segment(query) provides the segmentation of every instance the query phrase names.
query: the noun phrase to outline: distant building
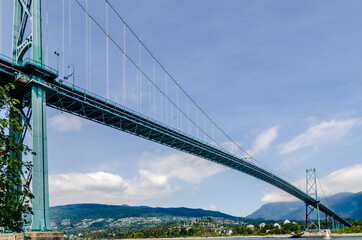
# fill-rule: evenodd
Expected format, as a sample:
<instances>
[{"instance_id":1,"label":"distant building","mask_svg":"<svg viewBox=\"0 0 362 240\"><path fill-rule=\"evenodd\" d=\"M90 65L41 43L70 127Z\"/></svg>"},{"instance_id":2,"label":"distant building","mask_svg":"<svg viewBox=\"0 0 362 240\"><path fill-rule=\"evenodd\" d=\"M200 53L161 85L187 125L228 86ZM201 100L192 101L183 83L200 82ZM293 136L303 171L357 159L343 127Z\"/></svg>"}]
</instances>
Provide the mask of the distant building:
<instances>
[{"instance_id":1,"label":"distant building","mask_svg":"<svg viewBox=\"0 0 362 240\"><path fill-rule=\"evenodd\" d=\"M260 224L259 225L260 230L261 228L265 227L266 224L265 223L262 223Z\"/></svg>"},{"instance_id":2,"label":"distant building","mask_svg":"<svg viewBox=\"0 0 362 240\"><path fill-rule=\"evenodd\" d=\"M283 223L283 225L290 223L292 223L288 220L285 220Z\"/></svg>"},{"instance_id":3,"label":"distant building","mask_svg":"<svg viewBox=\"0 0 362 240\"><path fill-rule=\"evenodd\" d=\"M281 228L281 226L277 223L275 223L274 226L275 227L279 228L280 230Z\"/></svg>"},{"instance_id":4,"label":"distant building","mask_svg":"<svg viewBox=\"0 0 362 240\"><path fill-rule=\"evenodd\" d=\"M61 221L61 225L64 226L70 225L70 219L64 219Z\"/></svg>"},{"instance_id":5,"label":"distant building","mask_svg":"<svg viewBox=\"0 0 362 240\"><path fill-rule=\"evenodd\" d=\"M226 233L228 235L232 235L233 231L231 230L227 230Z\"/></svg>"},{"instance_id":6,"label":"distant building","mask_svg":"<svg viewBox=\"0 0 362 240\"><path fill-rule=\"evenodd\" d=\"M253 230L255 229L255 226L251 224L249 224L249 226L248 224L246 228L249 228Z\"/></svg>"}]
</instances>

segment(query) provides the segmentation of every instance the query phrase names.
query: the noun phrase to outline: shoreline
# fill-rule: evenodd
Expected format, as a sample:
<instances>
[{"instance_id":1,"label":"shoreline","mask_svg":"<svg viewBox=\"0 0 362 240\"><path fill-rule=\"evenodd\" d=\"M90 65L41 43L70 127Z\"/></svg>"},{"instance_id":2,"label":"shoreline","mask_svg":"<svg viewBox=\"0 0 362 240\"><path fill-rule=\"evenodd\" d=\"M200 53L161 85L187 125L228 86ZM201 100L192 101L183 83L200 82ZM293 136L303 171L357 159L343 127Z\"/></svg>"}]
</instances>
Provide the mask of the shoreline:
<instances>
[{"instance_id":1,"label":"shoreline","mask_svg":"<svg viewBox=\"0 0 362 240\"><path fill-rule=\"evenodd\" d=\"M187 237L167 238L146 238L116 239L119 240L143 240L147 239L168 240L183 240L187 239L189 240L196 239L194 240L203 239L222 239L227 238L231 239L246 238L289 238L292 236L289 234L282 234L278 235L268 235L262 236L258 235L242 236L229 236L209 237ZM334 233L330 234L332 238L335 237L362 237L362 233L355 233L341 234ZM322 233L319 234L315 233L310 233L303 235L299 238L324 238L326 234Z\"/></svg>"}]
</instances>

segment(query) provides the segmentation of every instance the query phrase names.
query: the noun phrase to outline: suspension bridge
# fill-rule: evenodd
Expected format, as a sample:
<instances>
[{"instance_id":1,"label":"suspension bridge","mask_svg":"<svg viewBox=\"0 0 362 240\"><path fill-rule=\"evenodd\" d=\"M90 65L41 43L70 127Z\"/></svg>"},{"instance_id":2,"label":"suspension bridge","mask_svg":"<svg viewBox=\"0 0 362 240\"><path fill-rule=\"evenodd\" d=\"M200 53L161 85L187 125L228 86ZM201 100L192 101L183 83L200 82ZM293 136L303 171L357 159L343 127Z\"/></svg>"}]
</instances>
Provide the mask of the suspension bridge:
<instances>
[{"instance_id":1,"label":"suspension bridge","mask_svg":"<svg viewBox=\"0 0 362 240\"><path fill-rule=\"evenodd\" d=\"M33 144L33 170L24 179L32 184L32 191L35 197L32 203L33 213L31 231L51 231L49 210L48 173L46 107L51 107L130 134L179 150L242 172L268 183L302 200L306 205L307 228L315 228L320 230L319 210L332 219L331 224L349 226L351 225L317 198L315 182L304 192L256 160L246 152L221 129L189 95L166 69L122 17L110 1L105 0L105 15L103 21L94 17L98 14L90 12L87 1L69 1L69 12L72 4L85 15L86 41L85 59L86 65L85 88L77 87L73 64L68 66L69 72L65 72L65 8L63 0L62 51L62 75L58 65L56 70L46 65L48 47L43 45L43 13L41 0L14 0L13 41L13 55L9 57L0 55L0 79L2 84L11 82L17 85L13 95L21 100L20 112L24 128L17 141L23 142L27 132L31 133ZM92 35L95 31L104 36L106 47L105 62L107 75L102 79L95 79L92 69ZM122 80L122 99L112 99L110 92L109 81L112 71L120 71L118 78ZM109 68L110 47L120 56L122 66L115 69ZM109 28L110 12L118 22L123 32L113 35ZM226 139L245 153L241 155L230 152L222 144ZM91 87L94 81L106 82L106 93L101 94ZM317 211L317 222L309 218L312 211ZM71 14L69 13L69 43L71 43ZM137 101L130 102L128 96L135 94ZM135 74L135 81L127 81L131 74ZM47 12L45 24L47 24L48 13Z\"/></svg>"}]
</instances>

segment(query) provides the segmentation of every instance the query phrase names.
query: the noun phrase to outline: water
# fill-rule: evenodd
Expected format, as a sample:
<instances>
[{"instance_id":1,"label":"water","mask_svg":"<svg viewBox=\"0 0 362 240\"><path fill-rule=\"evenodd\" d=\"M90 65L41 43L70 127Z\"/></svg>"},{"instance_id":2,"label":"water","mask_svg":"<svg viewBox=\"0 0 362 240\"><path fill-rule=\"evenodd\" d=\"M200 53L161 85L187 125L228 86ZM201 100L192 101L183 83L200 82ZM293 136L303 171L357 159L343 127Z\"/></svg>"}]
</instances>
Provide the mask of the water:
<instances>
[{"instance_id":1,"label":"water","mask_svg":"<svg viewBox=\"0 0 362 240\"><path fill-rule=\"evenodd\" d=\"M236 237L218 238L197 238L197 240L223 240L227 239L234 240L251 240L262 239L281 240L285 240L289 238L272 238L269 236L268 238L267 236L265 237L259 236L261 237ZM362 237L355 237L352 236L348 237L332 237L331 240L362 240ZM310 240L324 240L324 238L322 237L320 238L300 238L298 239ZM297 239L299 238L295 238Z\"/></svg>"}]
</instances>

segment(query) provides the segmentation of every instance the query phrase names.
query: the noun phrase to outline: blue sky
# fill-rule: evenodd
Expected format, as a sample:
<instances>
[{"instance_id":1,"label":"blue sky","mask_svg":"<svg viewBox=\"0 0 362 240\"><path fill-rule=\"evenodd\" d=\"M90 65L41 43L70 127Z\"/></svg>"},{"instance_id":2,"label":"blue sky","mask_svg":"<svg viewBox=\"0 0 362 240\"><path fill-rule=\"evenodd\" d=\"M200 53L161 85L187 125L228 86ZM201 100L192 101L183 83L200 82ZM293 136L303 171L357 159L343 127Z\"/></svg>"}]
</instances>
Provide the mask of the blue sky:
<instances>
[{"instance_id":1,"label":"blue sky","mask_svg":"<svg viewBox=\"0 0 362 240\"><path fill-rule=\"evenodd\" d=\"M359 10L362 6L360 1L199 1L110 1L172 75L207 113L237 142L258 160L300 187L304 188L305 168L316 167L325 195L346 191L356 192L362 191L362 163L361 159L362 127L361 93L362 63L362 17ZM247 216L264 203L281 200L294 200L273 187L249 176L141 139L52 109L48 109L48 144L51 205L86 202L174 207L180 206L213 209L237 216ZM75 1L71 0L71 38L69 38L69 2L65 0L64 66L75 63L76 85L86 88L85 43L85 16ZM60 74L63 70L62 23L62 1L43 1L46 59L47 64L56 69L55 50L60 53ZM92 22L91 87L94 92L106 97L105 38ZM109 93L110 99L122 104L122 56L110 42ZM147 89L147 82L143 77L144 95L138 95L136 89L136 70L126 63L127 95L127 106L137 109L137 102L141 96L144 115L149 113L148 100L153 95ZM10 56L11 42L12 1L2 1L1 52ZM109 10L109 30L114 39L122 43L123 24ZM103 1L89 0L89 11L101 24L105 25L105 5ZM128 53L138 61L138 43L126 32L126 48ZM151 74L151 63L142 48L142 67ZM163 87L164 75L157 68L156 79ZM177 118L170 116L173 126L177 128ZM219 138L218 142L227 145L226 139ZM169 93L175 95L174 89L170 84ZM160 110L160 106L153 106L156 112ZM48 25L45 21L48 8Z\"/></svg>"}]
</instances>

